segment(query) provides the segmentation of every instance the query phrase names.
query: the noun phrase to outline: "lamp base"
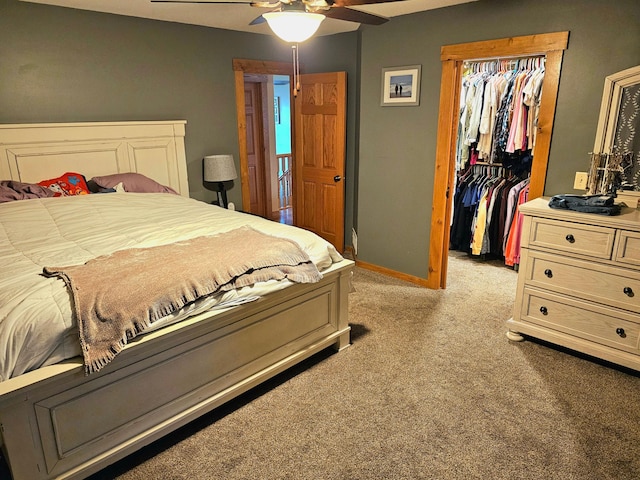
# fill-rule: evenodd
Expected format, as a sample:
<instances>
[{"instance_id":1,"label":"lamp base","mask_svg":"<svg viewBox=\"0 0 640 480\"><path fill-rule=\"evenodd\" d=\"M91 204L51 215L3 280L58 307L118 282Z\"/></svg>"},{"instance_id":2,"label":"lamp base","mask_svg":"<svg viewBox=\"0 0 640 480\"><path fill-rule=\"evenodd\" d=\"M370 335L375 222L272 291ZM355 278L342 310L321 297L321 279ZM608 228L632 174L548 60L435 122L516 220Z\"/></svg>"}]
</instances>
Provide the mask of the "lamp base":
<instances>
[{"instance_id":1,"label":"lamp base","mask_svg":"<svg viewBox=\"0 0 640 480\"><path fill-rule=\"evenodd\" d=\"M219 205L226 209L228 208L228 203L225 186L223 182L218 182L219 191L218 192L219 199L218 202Z\"/></svg>"}]
</instances>

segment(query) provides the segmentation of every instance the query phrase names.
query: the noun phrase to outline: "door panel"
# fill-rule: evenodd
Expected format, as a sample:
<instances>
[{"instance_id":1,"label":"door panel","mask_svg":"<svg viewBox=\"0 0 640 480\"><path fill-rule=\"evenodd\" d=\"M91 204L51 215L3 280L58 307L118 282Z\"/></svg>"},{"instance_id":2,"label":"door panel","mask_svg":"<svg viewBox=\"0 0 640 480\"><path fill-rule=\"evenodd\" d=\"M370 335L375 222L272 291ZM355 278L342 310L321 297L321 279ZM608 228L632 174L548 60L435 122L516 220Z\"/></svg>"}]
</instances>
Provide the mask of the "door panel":
<instances>
[{"instance_id":1,"label":"door panel","mask_svg":"<svg viewBox=\"0 0 640 480\"><path fill-rule=\"evenodd\" d=\"M295 101L295 144L297 173L296 178L297 189L296 200L296 224L313 231L333 244L340 253L344 248L344 191L346 112L346 72L333 72L329 73L301 75L301 87Z\"/></svg>"},{"instance_id":2,"label":"door panel","mask_svg":"<svg viewBox=\"0 0 640 480\"><path fill-rule=\"evenodd\" d=\"M336 184L331 185L323 184L322 201L324 214L322 220L322 231L329 235L336 235L339 233L335 231L335 223L334 219L337 214L337 212L335 200L338 196ZM342 186L342 183L338 184Z\"/></svg>"},{"instance_id":3,"label":"door panel","mask_svg":"<svg viewBox=\"0 0 640 480\"><path fill-rule=\"evenodd\" d=\"M303 182L303 191L301 196L303 201L303 207L298 216L298 226L305 228L312 229L316 222L315 216L316 210L315 206L316 204L316 182Z\"/></svg>"}]
</instances>

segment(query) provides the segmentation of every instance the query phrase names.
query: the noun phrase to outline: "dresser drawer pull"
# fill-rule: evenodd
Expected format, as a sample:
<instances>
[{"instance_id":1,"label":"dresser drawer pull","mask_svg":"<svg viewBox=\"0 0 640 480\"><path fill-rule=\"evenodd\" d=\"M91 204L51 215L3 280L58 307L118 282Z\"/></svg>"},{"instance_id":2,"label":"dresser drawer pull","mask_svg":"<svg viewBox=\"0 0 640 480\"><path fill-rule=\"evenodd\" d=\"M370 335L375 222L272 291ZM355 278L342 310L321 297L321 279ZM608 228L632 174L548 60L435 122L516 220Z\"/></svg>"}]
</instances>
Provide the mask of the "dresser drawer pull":
<instances>
[{"instance_id":1,"label":"dresser drawer pull","mask_svg":"<svg viewBox=\"0 0 640 480\"><path fill-rule=\"evenodd\" d=\"M540 311L544 316L548 315L548 310L546 306L542 306L540 307Z\"/></svg>"},{"instance_id":2,"label":"dresser drawer pull","mask_svg":"<svg viewBox=\"0 0 640 480\"><path fill-rule=\"evenodd\" d=\"M623 293L629 297L633 297L634 295L634 293L631 287L625 287L624 286Z\"/></svg>"},{"instance_id":3,"label":"dresser drawer pull","mask_svg":"<svg viewBox=\"0 0 640 480\"><path fill-rule=\"evenodd\" d=\"M567 234L565 238L569 243L574 243L575 241L575 237L571 234Z\"/></svg>"},{"instance_id":4,"label":"dresser drawer pull","mask_svg":"<svg viewBox=\"0 0 640 480\"><path fill-rule=\"evenodd\" d=\"M552 270L550 269L545 269L544 274L546 276L549 278L552 278L553 276Z\"/></svg>"},{"instance_id":5,"label":"dresser drawer pull","mask_svg":"<svg viewBox=\"0 0 640 480\"><path fill-rule=\"evenodd\" d=\"M621 337L624 338L626 337L626 333L624 329L625 328L617 328L616 330L616 334Z\"/></svg>"}]
</instances>

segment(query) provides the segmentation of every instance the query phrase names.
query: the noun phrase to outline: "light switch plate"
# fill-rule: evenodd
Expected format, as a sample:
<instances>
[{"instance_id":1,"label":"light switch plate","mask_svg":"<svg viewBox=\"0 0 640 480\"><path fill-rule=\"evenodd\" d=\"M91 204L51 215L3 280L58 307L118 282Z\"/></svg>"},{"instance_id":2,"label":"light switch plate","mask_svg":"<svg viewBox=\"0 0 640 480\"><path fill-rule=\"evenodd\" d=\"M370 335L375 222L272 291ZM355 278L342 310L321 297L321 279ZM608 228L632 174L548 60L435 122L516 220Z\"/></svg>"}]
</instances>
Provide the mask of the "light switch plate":
<instances>
[{"instance_id":1,"label":"light switch plate","mask_svg":"<svg viewBox=\"0 0 640 480\"><path fill-rule=\"evenodd\" d=\"M587 188L588 175L587 172L576 172L574 182L574 189L579 190L586 190Z\"/></svg>"}]
</instances>

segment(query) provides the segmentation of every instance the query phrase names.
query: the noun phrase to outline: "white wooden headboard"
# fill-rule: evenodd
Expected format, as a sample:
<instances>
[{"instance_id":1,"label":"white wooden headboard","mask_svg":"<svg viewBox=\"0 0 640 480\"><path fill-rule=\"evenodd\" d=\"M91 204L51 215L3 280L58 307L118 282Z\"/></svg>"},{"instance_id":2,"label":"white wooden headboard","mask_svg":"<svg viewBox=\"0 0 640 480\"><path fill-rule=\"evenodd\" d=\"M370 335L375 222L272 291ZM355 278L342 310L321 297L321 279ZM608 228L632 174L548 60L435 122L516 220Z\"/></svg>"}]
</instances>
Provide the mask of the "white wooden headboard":
<instances>
[{"instance_id":1,"label":"white wooden headboard","mask_svg":"<svg viewBox=\"0 0 640 480\"><path fill-rule=\"evenodd\" d=\"M30 183L57 177L67 172L81 173L88 179L97 176L116 173L135 172L143 174L164 185L170 186L184 196L189 196L189 192L184 141L186 120L172 121L116 122L29 124L0 124L0 180L13 180Z\"/></svg>"}]
</instances>

